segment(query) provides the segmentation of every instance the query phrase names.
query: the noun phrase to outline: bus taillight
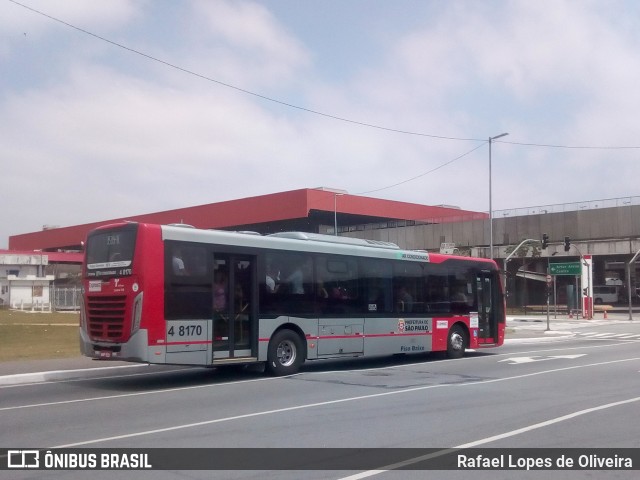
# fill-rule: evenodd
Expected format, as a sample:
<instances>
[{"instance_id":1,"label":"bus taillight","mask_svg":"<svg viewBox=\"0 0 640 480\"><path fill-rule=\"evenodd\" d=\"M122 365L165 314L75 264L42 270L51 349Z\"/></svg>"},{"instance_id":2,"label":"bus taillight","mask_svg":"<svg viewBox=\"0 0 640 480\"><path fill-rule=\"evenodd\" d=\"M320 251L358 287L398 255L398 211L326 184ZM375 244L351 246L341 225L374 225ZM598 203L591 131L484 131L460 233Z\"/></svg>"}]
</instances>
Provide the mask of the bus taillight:
<instances>
[{"instance_id":1,"label":"bus taillight","mask_svg":"<svg viewBox=\"0 0 640 480\"><path fill-rule=\"evenodd\" d=\"M132 317L131 334L133 335L139 329L141 321L142 312L143 296L143 292L140 292L135 298L132 311Z\"/></svg>"}]
</instances>

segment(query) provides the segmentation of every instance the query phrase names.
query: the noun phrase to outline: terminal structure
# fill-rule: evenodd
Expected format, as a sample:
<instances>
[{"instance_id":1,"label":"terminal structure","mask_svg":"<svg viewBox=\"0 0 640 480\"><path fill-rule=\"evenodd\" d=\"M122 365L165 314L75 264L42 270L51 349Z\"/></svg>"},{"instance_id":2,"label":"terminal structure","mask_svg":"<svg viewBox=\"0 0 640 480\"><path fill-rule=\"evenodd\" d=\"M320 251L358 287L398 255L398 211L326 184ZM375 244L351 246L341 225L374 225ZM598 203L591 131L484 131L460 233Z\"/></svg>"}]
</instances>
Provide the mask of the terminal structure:
<instances>
[{"instance_id":1,"label":"terminal structure","mask_svg":"<svg viewBox=\"0 0 640 480\"><path fill-rule=\"evenodd\" d=\"M249 230L264 234L286 231L301 231L315 233L334 234L337 226L338 233L354 229L356 225L372 224L397 225L414 225L418 223L449 223L464 220L482 220L489 217L486 213L467 211L448 206L430 206L351 195L345 191L322 188L297 190L153 213L129 216L116 219L104 219L88 224L56 228L9 237L9 249L54 251L61 250L79 250L88 232L96 227L122 220L162 224L187 224L204 229Z\"/></svg>"},{"instance_id":2,"label":"terminal structure","mask_svg":"<svg viewBox=\"0 0 640 480\"><path fill-rule=\"evenodd\" d=\"M467 211L448 206L431 206L351 195L343 190L317 188L296 190L152 213L128 216L122 218L97 220L89 224L61 227L48 227L40 231L11 236L9 240L9 250L0 251L0 262L5 268L0 269L0 304L20 307L46 309L57 303L61 289L55 287L71 279L65 267L71 264L76 266L76 278L82 258L82 245L89 231L99 226L123 220L162 224L188 224L201 229L213 229L253 231L263 234L290 231L330 234L342 234L365 224L389 227L421 224L427 222L443 223L458 222L462 220L482 220L489 216L485 213ZM50 284L56 293L49 293Z\"/></svg>"},{"instance_id":3,"label":"terminal structure","mask_svg":"<svg viewBox=\"0 0 640 480\"><path fill-rule=\"evenodd\" d=\"M555 263L592 262L589 284L592 291L596 287L616 287L596 290L608 293L608 297L593 296L595 302L624 303L631 296L636 300L637 277L635 259L640 247L640 197L628 197L494 212L492 226L488 213L465 210L451 206L431 206L352 195L343 190L316 188L296 190L152 213L133 215L121 218L97 220L89 224L52 228L10 237L8 255L18 252L24 254L76 252L70 263L79 262L81 246L88 232L98 226L122 220L163 224L189 224L198 228L249 231L265 234L288 231L296 231L337 235L395 243L403 248L494 258L506 273L507 302L510 307L545 303L547 274L558 270L551 267ZM566 305L577 300L580 288L574 275L554 275L555 301ZM16 268L0 269L0 280L8 290L7 271L16 272ZM51 275L55 264L50 258L48 266L42 268L42 275ZM515 253L514 248L526 239L532 239Z\"/></svg>"}]
</instances>

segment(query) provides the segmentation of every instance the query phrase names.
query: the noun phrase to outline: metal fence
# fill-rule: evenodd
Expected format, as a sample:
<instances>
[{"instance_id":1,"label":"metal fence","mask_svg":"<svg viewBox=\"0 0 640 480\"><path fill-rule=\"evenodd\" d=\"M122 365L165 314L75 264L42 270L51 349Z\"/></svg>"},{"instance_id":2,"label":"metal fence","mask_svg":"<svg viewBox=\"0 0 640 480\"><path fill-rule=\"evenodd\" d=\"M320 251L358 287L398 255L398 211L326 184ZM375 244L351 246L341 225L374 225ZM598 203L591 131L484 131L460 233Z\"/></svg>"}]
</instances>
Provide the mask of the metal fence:
<instances>
[{"instance_id":1,"label":"metal fence","mask_svg":"<svg viewBox=\"0 0 640 480\"><path fill-rule=\"evenodd\" d=\"M516 208L501 210L494 210L494 218L522 216L552 213L577 211L640 205L640 196L631 196L629 197L624 197L605 199L592 200L580 202L544 205L520 208Z\"/></svg>"},{"instance_id":2,"label":"metal fence","mask_svg":"<svg viewBox=\"0 0 640 480\"><path fill-rule=\"evenodd\" d=\"M68 287L60 288L52 287L51 296L53 304L53 309L57 311L60 310L70 310L77 311L80 309L81 287Z\"/></svg>"},{"instance_id":3,"label":"metal fence","mask_svg":"<svg viewBox=\"0 0 640 480\"><path fill-rule=\"evenodd\" d=\"M551 213L582 211L619 207L630 207L640 205L640 196L629 196L616 198L592 200L579 202L544 205L493 211L494 220L506 219L512 217L519 217L533 215L539 215ZM438 217L416 220L392 220L374 223L338 226L338 234L347 235L351 232L357 232L373 230L390 229L401 227L408 227L433 224L443 224L467 222L478 220L489 220L489 212L469 212L458 216ZM327 233L334 234L331 227Z\"/></svg>"}]
</instances>

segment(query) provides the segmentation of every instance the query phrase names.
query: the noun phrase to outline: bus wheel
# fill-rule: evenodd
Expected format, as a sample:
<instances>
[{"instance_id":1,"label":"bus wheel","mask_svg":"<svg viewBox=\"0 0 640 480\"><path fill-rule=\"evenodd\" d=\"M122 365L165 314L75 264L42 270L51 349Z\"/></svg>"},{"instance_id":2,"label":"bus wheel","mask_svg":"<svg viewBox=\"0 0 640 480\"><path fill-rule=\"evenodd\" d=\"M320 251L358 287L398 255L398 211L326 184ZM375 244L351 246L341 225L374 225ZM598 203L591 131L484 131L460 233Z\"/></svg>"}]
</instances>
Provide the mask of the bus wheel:
<instances>
[{"instance_id":1,"label":"bus wheel","mask_svg":"<svg viewBox=\"0 0 640 480\"><path fill-rule=\"evenodd\" d=\"M454 359L464 357L467 342L466 333L463 328L459 325L454 325L450 330L448 335L447 346L447 357Z\"/></svg>"},{"instance_id":2,"label":"bus wheel","mask_svg":"<svg viewBox=\"0 0 640 480\"><path fill-rule=\"evenodd\" d=\"M285 329L276 333L270 341L268 349L267 362L267 366L269 370L273 375L278 376L288 375L296 373L303 361L303 348L301 339L296 333L290 330Z\"/></svg>"}]
</instances>

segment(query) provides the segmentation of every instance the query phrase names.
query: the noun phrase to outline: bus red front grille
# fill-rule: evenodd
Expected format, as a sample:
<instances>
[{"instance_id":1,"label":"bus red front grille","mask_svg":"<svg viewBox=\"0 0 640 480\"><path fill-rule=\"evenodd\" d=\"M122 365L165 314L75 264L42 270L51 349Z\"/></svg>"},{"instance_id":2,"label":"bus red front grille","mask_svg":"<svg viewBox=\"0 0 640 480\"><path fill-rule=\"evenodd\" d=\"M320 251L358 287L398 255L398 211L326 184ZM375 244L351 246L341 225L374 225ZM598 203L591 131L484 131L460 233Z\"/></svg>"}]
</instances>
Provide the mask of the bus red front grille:
<instances>
[{"instance_id":1,"label":"bus red front grille","mask_svg":"<svg viewBox=\"0 0 640 480\"><path fill-rule=\"evenodd\" d=\"M89 296L87 300L87 320L88 332L91 338L116 341L120 339L124 336L126 303L126 296Z\"/></svg>"}]
</instances>

